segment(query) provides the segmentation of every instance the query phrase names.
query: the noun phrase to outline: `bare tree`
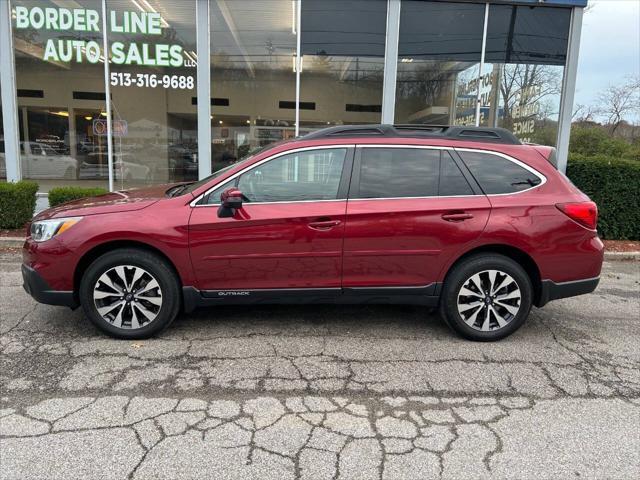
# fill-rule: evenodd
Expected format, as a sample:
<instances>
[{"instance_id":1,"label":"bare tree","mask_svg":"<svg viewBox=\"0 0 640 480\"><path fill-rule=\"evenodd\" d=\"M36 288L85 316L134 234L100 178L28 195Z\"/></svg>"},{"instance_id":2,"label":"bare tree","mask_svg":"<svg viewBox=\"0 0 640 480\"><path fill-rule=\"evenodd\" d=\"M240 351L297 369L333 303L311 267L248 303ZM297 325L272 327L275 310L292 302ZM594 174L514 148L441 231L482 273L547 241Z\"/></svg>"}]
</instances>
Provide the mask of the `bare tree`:
<instances>
[{"instance_id":1,"label":"bare tree","mask_svg":"<svg viewBox=\"0 0 640 480\"><path fill-rule=\"evenodd\" d=\"M572 122L593 122L595 117L598 113L597 108L592 105L576 104L574 108L572 115Z\"/></svg>"},{"instance_id":2,"label":"bare tree","mask_svg":"<svg viewBox=\"0 0 640 480\"><path fill-rule=\"evenodd\" d=\"M635 78L629 77L623 84L610 86L598 95L598 112L605 118L610 130L612 136L616 131L625 117L636 114L640 111L640 77Z\"/></svg>"},{"instance_id":3,"label":"bare tree","mask_svg":"<svg viewBox=\"0 0 640 480\"><path fill-rule=\"evenodd\" d=\"M443 95L452 90L455 79L451 71L447 69L445 64L440 63L422 63L418 65L411 71L404 73L403 78L399 80L397 88L400 98L416 98L428 105L436 105Z\"/></svg>"},{"instance_id":4,"label":"bare tree","mask_svg":"<svg viewBox=\"0 0 640 480\"><path fill-rule=\"evenodd\" d=\"M540 119L552 113L549 108L541 108L543 103L560 94L561 88L561 72L553 66L530 64L510 64L503 66L500 85L500 93L504 110L505 125L509 128L515 117ZM514 113L518 107L525 111L524 115ZM526 105L529 109L523 109Z\"/></svg>"}]
</instances>

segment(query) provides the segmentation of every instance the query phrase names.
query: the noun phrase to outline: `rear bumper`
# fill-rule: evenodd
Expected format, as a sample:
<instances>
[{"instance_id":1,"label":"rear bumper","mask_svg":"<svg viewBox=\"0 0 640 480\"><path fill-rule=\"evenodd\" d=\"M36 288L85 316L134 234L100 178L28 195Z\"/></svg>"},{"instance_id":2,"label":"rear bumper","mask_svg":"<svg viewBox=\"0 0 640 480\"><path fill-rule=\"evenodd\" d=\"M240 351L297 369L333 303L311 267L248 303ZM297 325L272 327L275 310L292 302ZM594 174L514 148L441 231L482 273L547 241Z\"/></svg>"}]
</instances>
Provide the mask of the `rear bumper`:
<instances>
[{"instance_id":1,"label":"rear bumper","mask_svg":"<svg viewBox=\"0 0 640 480\"><path fill-rule=\"evenodd\" d=\"M80 306L74 296L73 292L69 291L60 291L52 290L48 284L36 270L22 263L23 288L37 301L44 304L66 306L74 309Z\"/></svg>"},{"instance_id":2,"label":"rear bumper","mask_svg":"<svg viewBox=\"0 0 640 480\"><path fill-rule=\"evenodd\" d=\"M536 302L536 306L541 307L550 301L558 299L581 295L593 292L596 288L600 280L599 276L594 278L557 283L551 280L542 280L539 300Z\"/></svg>"}]
</instances>

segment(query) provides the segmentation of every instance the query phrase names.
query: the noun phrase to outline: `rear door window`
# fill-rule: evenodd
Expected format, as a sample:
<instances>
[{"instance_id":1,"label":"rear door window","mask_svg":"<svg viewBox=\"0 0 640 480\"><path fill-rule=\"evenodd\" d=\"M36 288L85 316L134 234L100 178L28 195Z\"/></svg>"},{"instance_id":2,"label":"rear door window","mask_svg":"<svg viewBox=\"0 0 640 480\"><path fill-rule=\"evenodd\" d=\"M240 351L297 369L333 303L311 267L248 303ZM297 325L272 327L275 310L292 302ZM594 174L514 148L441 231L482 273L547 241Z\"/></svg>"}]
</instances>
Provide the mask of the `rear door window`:
<instances>
[{"instance_id":1,"label":"rear door window","mask_svg":"<svg viewBox=\"0 0 640 480\"><path fill-rule=\"evenodd\" d=\"M435 150L415 148L407 148L363 147L361 150L358 192L351 197L360 198L392 198L437 196L440 164L440 150Z\"/></svg>"},{"instance_id":2,"label":"rear door window","mask_svg":"<svg viewBox=\"0 0 640 480\"><path fill-rule=\"evenodd\" d=\"M439 186L439 190L438 192L440 196L461 196L471 195L475 194L459 168L454 161L449 152L443 152L441 162Z\"/></svg>"},{"instance_id":3,"label":"rear door window","mask_svg":"<svg viewBox=\"0 0 640 480\"><path fill-rule=\"evenodd\" d=\"M457 151L461 157L473 176L479 184L485 194L503 194L514 193L529 189L542 183L542 179L531 171L505 158L491 153L462 151Z\"/></svg>"}]
</instances>

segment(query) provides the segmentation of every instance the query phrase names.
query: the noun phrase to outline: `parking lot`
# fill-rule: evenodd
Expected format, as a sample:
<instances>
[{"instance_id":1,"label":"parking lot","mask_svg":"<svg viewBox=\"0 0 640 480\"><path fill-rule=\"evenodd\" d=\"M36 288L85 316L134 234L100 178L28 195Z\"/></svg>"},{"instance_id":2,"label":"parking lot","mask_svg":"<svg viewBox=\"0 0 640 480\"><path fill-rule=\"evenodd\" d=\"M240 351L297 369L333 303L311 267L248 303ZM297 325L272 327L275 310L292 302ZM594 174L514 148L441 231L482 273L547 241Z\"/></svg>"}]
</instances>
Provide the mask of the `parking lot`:
<instances>
[{"instance_id":1,"label":"parking lot","mask_svg":"<svg viewBox=\"0 0 640 480\"><path fill-rule=\"evenodd\" d=\"M639 478L640 463L640 262L606 262L601 283L595 294L559 301L533 311L527 324L510 338L493 344L470 343L455 337L436 315L417 307L377 306L241 306L204 310L180 317L159 339L140 341L116 341L99 334L78 311L36 304L22 289L18 255L0 254L0 352L0 479L193 478L248 479L329 478Z\"/></svg>"}]
</instances>

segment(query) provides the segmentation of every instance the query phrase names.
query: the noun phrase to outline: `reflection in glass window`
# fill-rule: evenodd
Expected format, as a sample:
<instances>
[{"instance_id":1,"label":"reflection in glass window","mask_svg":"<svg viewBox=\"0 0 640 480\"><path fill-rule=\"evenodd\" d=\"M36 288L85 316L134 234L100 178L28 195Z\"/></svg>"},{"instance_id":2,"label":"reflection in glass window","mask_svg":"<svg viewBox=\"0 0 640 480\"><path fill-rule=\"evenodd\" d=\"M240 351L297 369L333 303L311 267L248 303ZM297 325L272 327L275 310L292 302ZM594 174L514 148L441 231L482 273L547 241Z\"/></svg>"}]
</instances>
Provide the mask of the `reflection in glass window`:
<instances>
[{"instance_id":1,"label":"reflection in glass window","mask_svg":"<svg viewBox=\"0 0 640 480\"><path fill-rule=\"evenodd\" d=\"M206 203L211 204L219 204L221 193L232 186L237 186L242 192L247 202L305 201L316 200L331 200L337 198L347 148L336 148L305 151L287 154L266 162L254 168L219 187L209 194Z\"/></svg>"},{"instance_id":2,"label":"reflection in glass window","mask_svg":"<svg viewBox=\"0 0 640 480\"><path fill-rule=\"evenodd\" d=\"M486 51L485 57L487 62L556 65L564 66L566 60L571 13L571 9L565 8L516 6L512 5L491 5L489 18Z\"/></svg>"},{"instance_id":3,"label":"reflection in glass window","mask_svg":"<svg viewBox=\"0 0 640 480\"><path fill-rule=\"evenodd\" d=\"M107 0L110 25L108 39L112 55L110 79L112 98L114 165L115 188L126 188L145 184L196 180L198 176L197 133L197 107L192 100L196 95L196 47L195 2L171 2L164 0L150 0L134 2L127 0ZM133 19L141 19L142 23L136 23ZM127 28L127 17L131 24Z\"/></svg>"},{"instance_id":4,"label":"reflection in glass window","mask_svg":"<svg viewBox=\"0 0 640 480\"><path fill-rule=\"evenodd\" d=\"M20 141L20 159L23 178L38 180L42 191L46 191L53 186L72 184L107 187L106 137L93 128L93 120L105 120L104 57L101 53L102 42L101 5L100 0L77 0L73 2L44 2L40 0L13 0L13 36L15 60ZM85 25L82 31L73 25L61 30L56 22L61 14L74 8L85 9ZM98 167L92 171L100 170L101 174L87 174L86 166L91 162ZM42 14L43 7L51 7L47 21ZM79 42L77 49L71 45L73 41Z\"/></svg>"},{"instance_id":5,"label":"reflection in glass window","mask_svg":"<svg viewBox=\"0 0 640 480\"><path fill-rule=\"evenodd\" d=\"M555 146L556 142L561 94L561 89L564 67L552 65L526 64L493 64L492 67L498 80L497 95L497 111L493 118L495 125L509 129L524 142ZM487 120L491 122L491 114Z\"/></svg>"},{"instance_id":6,"label":"reflection in glass window","mask_svg":"<svg viewBox=\"0 0 640 480\"><path fill-rule=\"evenodd\" d=\"M523 141L555 146L556 142L562 80L567 49L571 10L563 8L490 5L485 69L483 73L484 87L481 121L482 125L499 126L509 129Z\"/></svg>"},{"instance_id":7,"label":"reflection in glass window","mask_svg":"<svg viewBox=\"0 0 640 480\"><path fill-rule=\"evenodd\" d=\"M485 6L481 4L438 2L427 2L415 0L403 0L401 9L395 119L395 123L452 124L473 124L475 120L478 68L481 56Z\"/></svg>"},{"instance_id":8,"label":"reflection in glass window","mask_svg":"<svg viewBox=\"0 0 640 480\"><path fill-rule=\"evenodd\" d=\"M293 67L296 51L297 36L294 3L289 0L272 0L268 1L244 0L242 1L210 2L211 41L212 143L212 167L214 171L234 162L257 148L295 135L295 73Z\"/></svg>"},{"instance_id":9,"label":"reflection in glass window","mask_svg":"<svg viewBox=\"0 0 640 480\"><path fill-rule=\"evenodd\" d=\"M385 198L435 196L438 194L438 183L440 163L440 150L407 148L362 148L358 198Z\"/></svg>"},{"instance_id":10,"label":"reflection in glass window","mask_svg":"<svg viewBox=\"0 0 640 480\"><path fill-rule=\"evenodd\" d=\"M541 180L537 175L511 161L499 156L487 153L459 151L461 156L474 177L480 185L485 194L498 194L513 193L528 189L540 184Z\"/></svg>"},{"instance_id":11,"label":"reflection in glass window","mask_svg":"<svg viewBox=\"0 0 640 480\"><path fill-rule=\"evenodd\" d=\"M302 56L301 79L300 134L314 129L338 124L355 124L380 123L381 117L387 5L387 0L303 0L301 15L301 52Z\"/></svg>"}]
</instances>

